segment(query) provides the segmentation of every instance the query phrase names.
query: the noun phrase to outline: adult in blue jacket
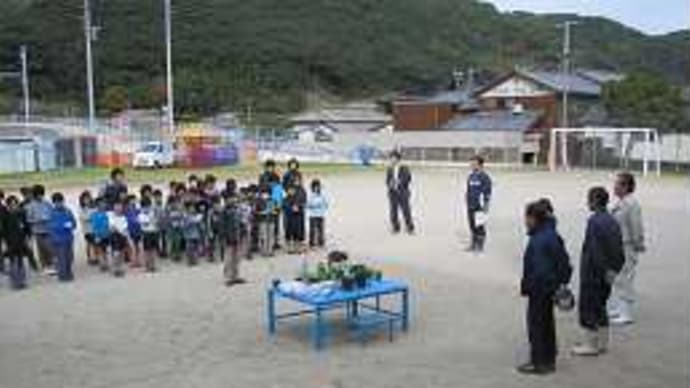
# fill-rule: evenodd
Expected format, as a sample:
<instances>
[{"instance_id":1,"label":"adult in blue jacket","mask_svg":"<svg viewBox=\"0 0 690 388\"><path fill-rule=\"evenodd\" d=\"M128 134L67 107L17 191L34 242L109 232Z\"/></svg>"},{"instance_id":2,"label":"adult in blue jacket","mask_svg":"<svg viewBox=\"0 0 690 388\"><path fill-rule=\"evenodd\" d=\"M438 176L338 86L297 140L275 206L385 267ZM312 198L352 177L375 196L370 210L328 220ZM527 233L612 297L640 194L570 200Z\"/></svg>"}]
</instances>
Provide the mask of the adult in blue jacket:
<instances>
[{"instance_id":1,"label":"adult in blue jacket","mask_svg":"<svg viewBox=\"0 0 690 388\"><path fill-rule=\"evenodd\" d=\"M578 309L580 325L584 329L585 335L584 341L573 348L573 354L583 356L594 356L607 351L609 336L609 324L606 306L611 293L611 285L620 271L625 261L622 237L620 227L615 219L607 210L609 195L604 187L593 187L588 194L588 204L592 214L588 220L581 254L580 269L580 284Z\"/></svg>"},{"instance_id":2,"label":"adult in blue jacket","mask_svg":"<svg viewBox=\"0 0 690 388\"><path fill-rule=\"evenodd\" d=\"M541 200L527 205L525 216L525 222L528 230L529 240L523 258L523 275L521 281L521 294L528 298L527 317L528 336L530 345L530 360L517 368L519 372L529 374L544 374L554 372L557 351L555 323L553 311L554 307L554 294L561 285L566 284L570 281L570 260L562 239L556 230L551 205Z\"/></svg>"},{"instance_id":3,"label":"adult in blue jacket","mask_svg":"<svg viewBox=\"0 0 690 388\"><path fill-rule=\"evenodd\" d=\"M471 241L467 251L478 252L483 252L486 237L486 228L484 222L476 222L479 214L484 216L488 213L492 190L492 182L490 177L484 170L484 160L481 156L477 155L471 159L471 172L467 179L466 194L465 196L468 222L471 235Z\"/></svg>"},{"instance_id":4,"label":"adult in blue jacket","mask_svg":"<svg viewBox=\"0 0 690 388\"><path fill-rule=\"evenodd\" d=\"M53 208L50 221L50 233L56 258L56 262L57 276L60 281L72 281L74 277L72 271L72 267L74 259L73 244L73 234L77 224L74 215L65 204L63 195L59 192L52 195Z\"/></svg>"}]
</instances>

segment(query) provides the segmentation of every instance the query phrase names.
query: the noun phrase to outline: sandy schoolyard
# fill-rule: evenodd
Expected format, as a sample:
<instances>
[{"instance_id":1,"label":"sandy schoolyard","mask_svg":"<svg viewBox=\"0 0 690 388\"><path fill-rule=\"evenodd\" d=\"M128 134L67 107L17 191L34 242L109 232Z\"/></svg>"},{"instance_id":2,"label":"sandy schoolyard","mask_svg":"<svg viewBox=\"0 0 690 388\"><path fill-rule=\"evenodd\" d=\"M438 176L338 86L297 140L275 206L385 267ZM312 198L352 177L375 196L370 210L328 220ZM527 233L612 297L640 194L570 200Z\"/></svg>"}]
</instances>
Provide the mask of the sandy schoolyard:
<instances>
[{"instance_id":1,"label":"sandy schoolyard","mask_svg":"<svg viewBox=\"0 0 690 388\"><path fill-rule=\"evenodd\" d=\"M387 210L382 171L327 175L323 183L333 205L326 223L330 248L346 249L356 259L382 267L386 275L408 281L412 290L412 320L409 332L396 335L394 342L376 338L364 346L338 334L323 352L314 352L307 334L307 319L280 327L275 338L265 335L265 290L273 277L294 278L302 263L298 256L280 256L243 263L242 271L249 284L229 289L223 285L220 264L204 264L193 268L164 262L159 273L129 272L124 279L115 279L86 266L80 247L75 283L63 285L50 278L32 276L28 291L10 292L6 278L0 278L0 388L72 388L159 387L172 388L253 387L257 388L318 387L491 387L686 388L690 380L690 184L686 177L640 179L638 196L643 206L649 251L641 258L638 281L639 299L638 324L614 330L610 354L598 358L578 359L569 356L569 347L578 337L576 314L557 313L560 350L558 373L547 377L523 377L513 368L526 354L523 301L518 294L522 247L525 241L521 215L526 202L544 195L553 199L560 227L576 267L586 219L585 192L593 184L611 185L612 173L578 172L560 174L526 171L492 171L495 185L486 254L476 255L462 252L468 236L461 203L466 169L415 169L413 209L418 226L417 236L389 235L387 223ZM313 262L325 252L308 254ZM80 188L68 192L73 198Z\"/></svg>"}]
</instances>

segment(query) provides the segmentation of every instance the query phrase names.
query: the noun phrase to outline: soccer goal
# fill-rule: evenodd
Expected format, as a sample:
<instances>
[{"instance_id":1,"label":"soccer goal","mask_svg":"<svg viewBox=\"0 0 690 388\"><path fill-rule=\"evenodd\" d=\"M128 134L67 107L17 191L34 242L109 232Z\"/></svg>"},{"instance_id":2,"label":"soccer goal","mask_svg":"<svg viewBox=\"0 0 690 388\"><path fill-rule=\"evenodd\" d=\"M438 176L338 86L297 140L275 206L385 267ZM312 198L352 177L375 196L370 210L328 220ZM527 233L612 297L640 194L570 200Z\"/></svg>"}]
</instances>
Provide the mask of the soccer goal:
<instances>
[{"instance_id":1,"label":"soccer goal","mask_svg":"<svg viewBox=\"0 0 690 388\"><path fill-rule=\"evenodd\" d=\"M623 169L640 170L644 176L649 173L651 163L655 161L655 171L658 176L661 171L661 157L658 130L647 128L555 128L551 131L549 147L549 167L551 171L566 170L573 168L608 169Z\"/></svg>"}]
</instances>

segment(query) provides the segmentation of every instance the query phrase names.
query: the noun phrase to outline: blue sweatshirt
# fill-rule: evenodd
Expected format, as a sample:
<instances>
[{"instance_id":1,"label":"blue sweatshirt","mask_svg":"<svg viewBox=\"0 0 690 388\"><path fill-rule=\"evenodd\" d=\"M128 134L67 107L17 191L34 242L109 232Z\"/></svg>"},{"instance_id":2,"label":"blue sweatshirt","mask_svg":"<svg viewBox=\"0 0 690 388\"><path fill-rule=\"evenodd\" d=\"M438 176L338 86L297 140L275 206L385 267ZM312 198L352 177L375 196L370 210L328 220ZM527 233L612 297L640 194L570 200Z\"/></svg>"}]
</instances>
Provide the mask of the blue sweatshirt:
<instances>
[{"instance_id":1,"label":"blue sweatshirt","mask_svg":"<svg viewBox=\"0 0 690 388\"><path fill-rule=\"evenodd\" d=\"M106 211L96 210L91 215L89 218L89 222L91 230L95 237L98 241L102 241L109 237L110 232L110 228L108 215Z\"/></svg>"},{"instance_id":2,"label":"blue sweatshirt","mask_svg":"<svg viewBox=\"0 0 690 388\"><path fill-rule=\"evenodd\" d=\"M488 174L480 170L476 170L471 172L467 180L466 199L467 206L469 211L487 210L490 199L492 190L492 183Z\"/></svg>"},{"instance_id":3,"label":"blue sweatshirt","mask_svg":"<svg viewBox=\"0 0 690 388\"><path fill-rule=\"evenodd\" d=\"M142 233L141 225L138 218L139 214L139 210L135 208L130 208L125 211L125 216L127 220L127 227L130 238L136 239L140 237Z\"/></svg>"},{"instance_id":4,"label":"blue sweatshirt","mask_svg":"<svg viewBox=\"0 0 690 388\"><path fill-rule=\"evenodd\" d=\"M73 240L73 231L75 230L77 223L71 211L66 206L55 206L52 211L50 221L50 235L54 244L72 244Z\"/></svg>"}]
</instances>

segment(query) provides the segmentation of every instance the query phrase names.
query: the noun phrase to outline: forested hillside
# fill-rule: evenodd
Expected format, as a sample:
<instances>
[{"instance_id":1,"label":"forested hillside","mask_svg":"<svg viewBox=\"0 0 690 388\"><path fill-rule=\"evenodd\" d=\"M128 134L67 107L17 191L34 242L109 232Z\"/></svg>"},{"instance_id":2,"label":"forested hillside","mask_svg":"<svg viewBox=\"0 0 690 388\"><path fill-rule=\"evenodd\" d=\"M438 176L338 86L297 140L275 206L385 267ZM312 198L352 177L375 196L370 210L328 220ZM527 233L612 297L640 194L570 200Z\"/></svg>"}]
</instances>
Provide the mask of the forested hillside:
<instances>
[{"instance_id":1,"label":"forested hillside","mask_svg":"<svg viewBox=\"0 0 690 388\"><path fill-rule=\"evenodd\" d=\"M304 104L306 91L319 90L345 98L359 98L422 85L436 85L447 81L451 68L471 66L497 72L516 65L554 67L558 65L562 31L555 24L565 19L578 19L582 23L573 29L574 62L578 66L624 71L648 69L674 82L688 83L688 45L690 37L687 31L652 37L609 20L600 18L580 18L570 15L534 15L526 13L501 14L492 5L470 0L173 0L173 40L176 102L178 110L202 114L235 109L251 104L260 112L281 112L299 110ZM84 107L84 42L82 26L82 0L1 0L0 5L0 70L16 68L18 45L28 44L31 55L32 94L41 101L56 101L79 108ZM116 109L112 102L124 99L133 107L160 107L163 95L164 55L161 0L92 0L94 23L101 27L94 45L97 91L100 110ZM0 92L10 96L19 90L9 82L1 82Z\"/></svg>"}]
</instances>

